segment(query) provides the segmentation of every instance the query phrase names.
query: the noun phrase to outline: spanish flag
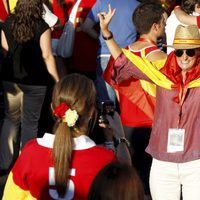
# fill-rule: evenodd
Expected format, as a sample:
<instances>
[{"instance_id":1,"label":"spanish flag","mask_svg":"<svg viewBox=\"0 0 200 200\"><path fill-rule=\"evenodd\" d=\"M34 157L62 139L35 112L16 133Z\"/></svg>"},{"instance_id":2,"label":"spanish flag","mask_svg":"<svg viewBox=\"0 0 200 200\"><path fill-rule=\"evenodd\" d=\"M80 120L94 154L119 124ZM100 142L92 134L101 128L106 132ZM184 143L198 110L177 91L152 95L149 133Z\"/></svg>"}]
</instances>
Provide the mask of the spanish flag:
<instances>
[{"instance_id":1,"label":"spanish flag","mask_svg":"<svg viewBox=\"0 0 200 200\"><path fill-rule=\"evenodd\" d=\"M138 80L131 78L121 82L122 83L116 84L112 79L114 59L111 58L105 71L103 75L105 80L115 89L120 93L127 97L130 101L142 111L141 114L136 116L137 118L138 126L143 126L147 120L153 121L155 103L156 91L156 85L170 90L172 89L177 90L177 95L174 96L174 100L178 103L181 101L183 93L187 92L188 88L196 87L200 87L200 63L198 59L197 65L192 71L187 73L186 80L184 84L182 82L182 76L181 69L176 62L176 58L173 52L168 56L167 60L162 60L151 62L145 58L134 55L133 53L126 49L122 49L124 55L134 64L132 65L136 67L150 79L153 83L148 82L143 80Z\"/></svg>"}]
</instances>

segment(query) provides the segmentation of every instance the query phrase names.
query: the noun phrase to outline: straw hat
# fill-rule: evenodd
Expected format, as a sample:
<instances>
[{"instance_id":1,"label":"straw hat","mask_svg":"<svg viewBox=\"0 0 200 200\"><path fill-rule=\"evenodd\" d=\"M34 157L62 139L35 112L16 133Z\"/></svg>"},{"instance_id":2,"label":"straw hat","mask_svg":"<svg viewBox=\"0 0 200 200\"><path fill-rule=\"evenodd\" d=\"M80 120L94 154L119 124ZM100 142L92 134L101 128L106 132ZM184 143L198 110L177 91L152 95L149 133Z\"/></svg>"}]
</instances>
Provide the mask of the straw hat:
<instances>
[{"instance_id":1,"label":"straw hat","mask_svg":"<svg viewBox=\"0 0 200 200\"><path fill-rule=\"evenodd\" d=\"M190 49L199 48L200 46L200 35L198 27L195 25L184 26L182 25L178 25L176 29L174 38L173 45L166 45L167 47L171 47L177 49Z\"/></svg>"}]
</instances>

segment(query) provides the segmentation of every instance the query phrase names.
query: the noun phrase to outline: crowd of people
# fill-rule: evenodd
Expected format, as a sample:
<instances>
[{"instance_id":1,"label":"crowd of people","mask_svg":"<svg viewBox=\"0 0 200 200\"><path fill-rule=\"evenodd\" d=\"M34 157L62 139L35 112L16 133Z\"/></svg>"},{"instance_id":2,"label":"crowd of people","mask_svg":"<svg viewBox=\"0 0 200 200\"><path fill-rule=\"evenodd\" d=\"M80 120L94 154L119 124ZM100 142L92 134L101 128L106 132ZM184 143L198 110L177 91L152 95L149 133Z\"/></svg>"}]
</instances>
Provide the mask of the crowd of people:
<instances>
[{"instance_id":1,"label":"crowd of people","mask_svg":"<svg viewBox=\"0 0 200 200\"><path fill-rule=\"evenodd\" d=\"M0 176L6 176L7 181L2 196L3 200L20 199L95 199L178 200L183 199L197 200L200 195L199 187L200 183L199 162L200 148L198 139L199 121L198 113L200 108L198 99L200 72L199 64L200 54L200 19L199 15L200 0L184 0L180 1L166 0L133 1L74 0L0 0L1 43L0 72L2 93L4 98L4 117L1 128L0 137ZM73 52L70 57L62 57L56 50L66 22L73 19L74 32ZM104 109L102 102L110 103L116 110L111 112ZM99 134L103 139L98 142Z\"/></svg>"}]
</instances>

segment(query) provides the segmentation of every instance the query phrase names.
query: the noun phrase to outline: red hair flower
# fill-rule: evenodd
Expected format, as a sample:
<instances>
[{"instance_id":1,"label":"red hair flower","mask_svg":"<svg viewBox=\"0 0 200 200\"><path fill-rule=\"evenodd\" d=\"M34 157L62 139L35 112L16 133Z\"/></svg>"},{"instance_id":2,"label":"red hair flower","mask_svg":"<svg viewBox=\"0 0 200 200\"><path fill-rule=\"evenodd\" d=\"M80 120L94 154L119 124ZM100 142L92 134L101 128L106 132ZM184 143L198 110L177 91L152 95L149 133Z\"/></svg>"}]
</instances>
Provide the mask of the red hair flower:
<instances>
[{"instance_id":1,"label":"red hair flower","mask_svg":"<svg viewBox=\"0 0 200 200\"><path fill-rule=\"evenodd\" d=\"M71 110L67 104L63 102L60 105L55 108L54 113L55 116L61 118L63 122L66 122L69 127L73 127L78 119L79 116L78 115L76 110Z\"/></svg>"}]
</instances>

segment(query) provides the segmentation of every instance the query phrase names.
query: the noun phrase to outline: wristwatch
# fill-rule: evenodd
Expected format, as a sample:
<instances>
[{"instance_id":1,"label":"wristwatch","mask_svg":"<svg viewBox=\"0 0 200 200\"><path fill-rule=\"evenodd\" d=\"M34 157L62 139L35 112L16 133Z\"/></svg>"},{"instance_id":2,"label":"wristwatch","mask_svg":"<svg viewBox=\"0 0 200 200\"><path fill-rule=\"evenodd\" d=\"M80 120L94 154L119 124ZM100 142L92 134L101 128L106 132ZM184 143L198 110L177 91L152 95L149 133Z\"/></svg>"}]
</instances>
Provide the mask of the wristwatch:
<instances>
[{"instance_id":1,"label":"wristwatch","mask_svg":"<svg viewBox=\"0 0 200 200\"><path fill-rule=\"evenodd\" d=\"M117 148L118 145L122 143L125 143L127 146L128 148L130 145L130 144L128 140L124 137L120 137L122 138L116 138L115 141L114 146L115 144L115 148Z\"/></svg>"},{"instance_id":2,"label":"wristwatch","mask_svg":"<svg viewBox=\"0 0 200 200\"><path fill-rule=\"evenodd\" d=\"M103 35L102 36L104 40L109 40L113 38L113 35L111 31L110 32L110 36L106 37Z\"/></svg>"}]
</instances>

